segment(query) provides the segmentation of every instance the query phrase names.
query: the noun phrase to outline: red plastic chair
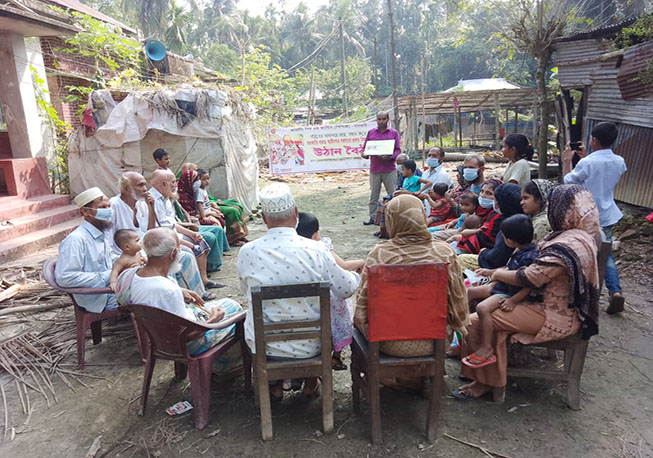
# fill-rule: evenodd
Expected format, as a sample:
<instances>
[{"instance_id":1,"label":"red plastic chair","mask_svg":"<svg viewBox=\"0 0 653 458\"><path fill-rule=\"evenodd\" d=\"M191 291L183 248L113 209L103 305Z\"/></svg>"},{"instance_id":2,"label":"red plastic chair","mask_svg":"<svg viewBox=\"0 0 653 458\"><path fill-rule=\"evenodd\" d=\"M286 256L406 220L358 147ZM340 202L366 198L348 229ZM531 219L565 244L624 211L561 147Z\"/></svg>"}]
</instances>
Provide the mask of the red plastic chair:
<instances>
[{"instance_id":1,"label":"red plastic chair","mask_svg":"<svg viewBox=\"0 0 653 458\"><path fill-rule=\"evenodd\" d=\"M139 416L144 414L156 358L175 361L175 374L178 379L184 379L189 372L194 411L195 428L202 431L208 424L209 418L211 377L213 364L236 342L240 342L243 361L243 368L246 390L251 389L251 358L244 337L244 321L246 312L242 311L218 323L206 324L190 321L164 310L149 306L132 304L121 306L121 310L129 310L139 331L137 336L146 336L149 341L145 355L144 379L140 403ZM227 338L205 352L195 356L188 355L186 344L211 329L222 329L236 323L236 328L234 336ZM139 345L143 346L139 337Z\"/></svg>"},{"instance_id":2,"label":"red plastic chair","mask_svg":"<svg viewBox=\"0 0 653 458\"><path fill-rule=\"evenodd\" d=\"M351 369L354 411L360 412L360 390L365 389L369 403L373 443L381 443L382 436L379 380L383 378L402 377L430 377L431 383L426 428L427 440L432 441L436 438L443 386L447 307L448 265L443 263L405 265L377 265L368 267L367 297L368 301L368 340L362 332L354 328ZM379 342L398 340L433 340L434 351L432 355L408 358L391 357L380 353Z\"/></svg>"},{"instance_id":3,"label":"red plastic chair","mask_svg":"<svg viewBox=\"0 0 653 458\"><path fill-rule=\"evenodd\" d=\"M102 340L102 334L101 321L107 319L117 319L122 313L117 309L110 310L99 313L88 312L78 305L73 294L114 294L110 288L68 288L62 287L57 283L54 275L57 258L46 259L42 269L42 273L45 281L53 288L69 295L73 303L74 307L76 323L76 332L78 365L79 369L84 369L85 349L85 340L87 331L89 327L91 328L92 340L94 345L99 344Z\"/></svg>"}]
</instances>

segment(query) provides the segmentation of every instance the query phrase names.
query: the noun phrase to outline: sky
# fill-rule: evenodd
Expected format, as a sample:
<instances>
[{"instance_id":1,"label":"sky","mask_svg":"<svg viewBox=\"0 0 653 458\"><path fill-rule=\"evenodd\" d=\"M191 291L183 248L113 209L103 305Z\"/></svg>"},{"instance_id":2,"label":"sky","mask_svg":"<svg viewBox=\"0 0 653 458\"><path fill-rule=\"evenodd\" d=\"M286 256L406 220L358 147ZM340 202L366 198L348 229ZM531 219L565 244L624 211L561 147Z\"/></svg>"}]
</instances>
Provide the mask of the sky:
<instances>
[{"instance_id":1,"label":"sky","mask_svg":"<svg viewBox=\"0 0 653 458\"><path fill-rule=\"evenodd\" d=\"M278 9L282 9L287 11L291 11L303 0L281 0L277 1L267 0L238 0L238 7L241 9L247 9L251 15L257 15L262 16L268 4L273 3ZM319 7L328 3L328 0L304 0L304 2L308 7L311 12L316 11Z\"/></svg>"}]
</instances>

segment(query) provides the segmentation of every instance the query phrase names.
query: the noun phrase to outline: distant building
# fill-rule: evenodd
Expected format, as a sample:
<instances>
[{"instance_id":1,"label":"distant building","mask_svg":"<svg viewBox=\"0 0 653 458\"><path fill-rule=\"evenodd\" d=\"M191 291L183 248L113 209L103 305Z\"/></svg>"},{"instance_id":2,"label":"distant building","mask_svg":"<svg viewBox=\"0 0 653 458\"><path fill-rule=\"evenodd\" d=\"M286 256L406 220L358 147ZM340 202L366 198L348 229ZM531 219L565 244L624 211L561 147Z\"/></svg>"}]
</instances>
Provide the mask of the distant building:
<instances>
[{"instance_id":1,"label":"distant building","mask_svg":"<svg viewBox=\"0 0 653 458\"><path fill-rule=\"evenodd\" d=\"M508 89L518 89L522 88L507 81L503 78L483 78L481 79L459 80L458 84L442 92L445 93L467 91L493 90Z\"/></svg>"}]
</instances>

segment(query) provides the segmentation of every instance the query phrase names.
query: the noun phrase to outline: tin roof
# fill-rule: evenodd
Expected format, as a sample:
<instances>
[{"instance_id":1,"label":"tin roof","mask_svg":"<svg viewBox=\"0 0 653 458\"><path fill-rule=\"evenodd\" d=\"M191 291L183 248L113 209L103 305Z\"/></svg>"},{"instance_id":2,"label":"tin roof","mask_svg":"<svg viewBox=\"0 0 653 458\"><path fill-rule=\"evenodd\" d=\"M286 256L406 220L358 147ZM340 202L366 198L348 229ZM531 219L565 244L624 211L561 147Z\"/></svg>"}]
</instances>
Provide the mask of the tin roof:
<instances>
[{"instance_id":1,"label":"tin roof","mask_svg":"<svg viewBox=\"0 0 653 458\"><path fill-rule=\"evenodd\" d=\"M88 15L103 22L117 26L121 28L125 32L136 35L137 31L115 19L82 3L78 0L42 0L47 3L51 3L64 8Z\"/></svg>"}]
</instances>

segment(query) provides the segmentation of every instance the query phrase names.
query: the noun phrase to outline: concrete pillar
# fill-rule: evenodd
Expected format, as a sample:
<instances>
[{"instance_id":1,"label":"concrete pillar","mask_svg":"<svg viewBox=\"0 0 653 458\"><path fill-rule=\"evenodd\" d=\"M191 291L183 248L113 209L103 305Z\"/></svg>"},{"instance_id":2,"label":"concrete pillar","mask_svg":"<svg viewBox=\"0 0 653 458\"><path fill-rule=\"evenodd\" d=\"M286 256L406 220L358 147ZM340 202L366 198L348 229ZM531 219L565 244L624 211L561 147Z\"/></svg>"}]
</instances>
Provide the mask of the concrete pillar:
<instances>
[{"instance_id":1,"label":"concrete pillar","mask_svg":"<svg viewBox=\"0 0 653 458\"><path fill-rule=\"evenodd\" d=\"M5 120L7 125L13 158L30 158L42 156L44 148L41 127L42 120L39 115L32 79L29 60L24 39L21 35L6 33L0 33L0 99Z\"/></svg>"}]
</instances>

